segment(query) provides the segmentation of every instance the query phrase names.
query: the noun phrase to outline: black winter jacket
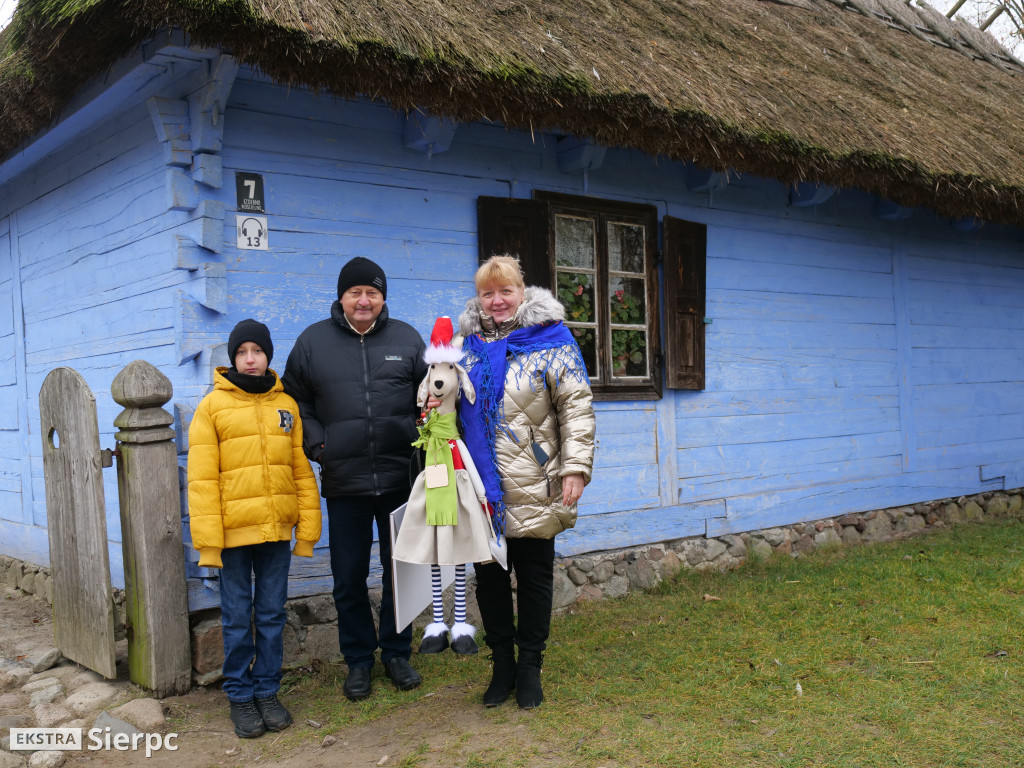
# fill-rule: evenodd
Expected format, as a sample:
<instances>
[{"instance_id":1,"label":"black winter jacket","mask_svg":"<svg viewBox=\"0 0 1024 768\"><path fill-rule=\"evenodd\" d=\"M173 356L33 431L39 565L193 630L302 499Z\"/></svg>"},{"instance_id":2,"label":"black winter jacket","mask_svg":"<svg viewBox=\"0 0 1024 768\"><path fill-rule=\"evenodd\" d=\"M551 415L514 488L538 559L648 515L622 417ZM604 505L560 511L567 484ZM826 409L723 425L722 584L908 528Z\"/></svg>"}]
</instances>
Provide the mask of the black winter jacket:
<instances>
[{"instance_id":1,"label":"black winter jacket","mask_svg":"<svg viewBox=\"0 0 1024 768\"><path fill-rule=\"evenodd\" d=\"M411 325L389 317L385 304L372 329L362 337L347 323L339 301L333 302L330 318L313 324L301 332L289 357L282 380L286 392L297 401L302 419L305 455L320 464L321 492L324 497L377 495L410 488L410 459L417 434L415 423L417 418L416 391L426 372L424 340Z\"/></svg>"}]
</instances>

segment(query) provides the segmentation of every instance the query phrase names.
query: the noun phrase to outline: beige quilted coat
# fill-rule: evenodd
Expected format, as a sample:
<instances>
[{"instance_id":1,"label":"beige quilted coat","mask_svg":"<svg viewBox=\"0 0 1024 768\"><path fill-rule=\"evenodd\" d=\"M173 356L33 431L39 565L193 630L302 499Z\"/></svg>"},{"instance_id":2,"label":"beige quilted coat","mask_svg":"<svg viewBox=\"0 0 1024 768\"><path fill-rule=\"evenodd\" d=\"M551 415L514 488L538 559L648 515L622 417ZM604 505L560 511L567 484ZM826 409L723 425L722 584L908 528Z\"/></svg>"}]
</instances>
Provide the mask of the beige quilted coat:
<instances>
[{"instance_id":1,"label":"beige quilted coat","mask_svg":"<svg viewBox=\"0 0 1024 768\"><path fill-rule=\"evenodd\" d=\"M524 372L518 379L513 371L519 366L509 365L506 377L503 407L505 420L497 436L496 450L506 512L506 535L511 538L551 538L576 524L577 506L567 507L561 504L561 477L571 474L582 474L585 483L590 483L594 451L595 421L590 384L554 369L539 370L540 353L531 353L524 362ZM518 328L564 318L564 308L548 290L530 287L526 289L523 302L514 316L497 327L489 317L482 314L479 300L475 297L469 301L459 320L460 336L482 333L486 341L502 338ZM542 468L530 446L531 435L550 458ZM545 377L545 386L539 386L541 377Z\"/></svg>"}]
</instances>

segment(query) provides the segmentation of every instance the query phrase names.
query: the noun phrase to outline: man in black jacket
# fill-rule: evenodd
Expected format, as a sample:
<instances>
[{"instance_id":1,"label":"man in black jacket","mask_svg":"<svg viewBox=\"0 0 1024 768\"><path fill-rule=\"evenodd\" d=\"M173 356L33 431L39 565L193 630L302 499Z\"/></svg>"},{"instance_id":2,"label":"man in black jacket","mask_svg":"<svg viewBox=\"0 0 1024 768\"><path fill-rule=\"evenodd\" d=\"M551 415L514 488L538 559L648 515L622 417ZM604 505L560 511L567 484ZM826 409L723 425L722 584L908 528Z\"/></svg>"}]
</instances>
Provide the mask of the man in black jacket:
<instances>
[{"instance_id":1,"label":"man in black jacket","mask_svg":"<svg viewBox=\"0 0 1024 768\"><path fill-rule=\"evenodd\" d=\"M331 316L304 329L290 354L282 381L286 390L298 403L303 425L305 453L320 465L321 491L327 502L330 550L340 647L349 669L343 692L352 701L368 698L375 651L379 647L386 674L401 691L418 687L422 677L407 663L411 654L411 626L400 633L395 626L388 513L407 501L410 488L410 464L416 432L416 388L426 374L423 339L412 326L388 316L386 275L376 263L358 256L343 266L338 279L338 300L331 305ZM379 636L374 627L367 587L374 520L377 525L383 580Z\"/></svg>"}]
</instances>

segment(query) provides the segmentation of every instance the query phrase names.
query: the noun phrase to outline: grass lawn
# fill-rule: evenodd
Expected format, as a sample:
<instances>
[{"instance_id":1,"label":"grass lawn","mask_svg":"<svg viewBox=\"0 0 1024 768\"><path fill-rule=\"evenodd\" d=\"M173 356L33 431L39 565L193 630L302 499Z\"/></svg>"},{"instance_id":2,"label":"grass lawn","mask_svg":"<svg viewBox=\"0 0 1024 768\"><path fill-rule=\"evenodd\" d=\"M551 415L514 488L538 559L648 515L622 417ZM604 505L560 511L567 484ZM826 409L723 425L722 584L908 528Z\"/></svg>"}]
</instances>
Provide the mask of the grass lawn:
<instances>
[{"instance_id":1,"label":"grass lawn","mask_svg":"<svg viewBox=\"0 0 1024 768\"><path fill-rule=\"evenodd\" d=\"M512 704L486 711L483 719L498 729L511 723L529 739L468 753L458 739L430 755L429 763L467 768L533 766L546 754L551 765L620 768L624 766L826 766L835 767L1024 766L1024 630L1020 619L1024 595L1024 522L1012 518L995 523L966 525L895 543L823 551L796 559L777 557L723 574L684 574L653 592L579 606L554 620L543 676L547 701L534 712L521 712ZM334 666L293 681L294 696L303 692L326 702L319 715L333 730L391 714L411 704L378 682L373 699L357 708L337 707L338 685L345 668ZM425 677L421 697L443 689L465 691L459 706L482 708L478 700L488 676L484 653L470 660L447 654L412 659ZM404 754L398 764L412 767L427 759L425 747Z\"/></svg>"}]
</instances>

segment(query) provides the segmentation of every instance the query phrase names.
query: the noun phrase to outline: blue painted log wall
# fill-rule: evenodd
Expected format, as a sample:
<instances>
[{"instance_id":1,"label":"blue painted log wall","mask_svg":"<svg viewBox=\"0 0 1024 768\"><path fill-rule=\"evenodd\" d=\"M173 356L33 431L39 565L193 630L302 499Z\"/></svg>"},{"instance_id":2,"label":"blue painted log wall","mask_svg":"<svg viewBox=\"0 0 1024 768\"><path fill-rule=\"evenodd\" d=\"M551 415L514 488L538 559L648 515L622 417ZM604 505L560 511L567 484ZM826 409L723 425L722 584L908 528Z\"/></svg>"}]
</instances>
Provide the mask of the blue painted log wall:
<instances>
[{"instance_id":1,"label":"blue painted log wall","mask_svg":"<svg viewBox=\"0 0 1024 768\"><path fill-rule=\"evenodd\" d=\"M195 184L199 202L180 211L168 203L170 192L193 182L170 164L145 103L132 104L0 192L0 552L47 562L36 394L46 372L62 364L80 369L98 397L104 444L113 446L111 379L131 359L146 358L170 376L183 418L202 396L231 326L249 315L267 322L275 337L275 366L279 373L299 331L327 315L341 265L354 255L373 258L388 271L390 311L427 334L437 314L457 315L470 293L477 256L476 199L481 195L528 197L536 189L656 204L660 213L708 223L707 388L701 392L667 392L659 402L599 402L597 467L576 529L558 537L558 551L568 554L708 533L714 535L989 489L1024 485L1024 267L1018 231L993 226L964 234L924 209L904 221L881 221L872 214L877 200L845 189L817 207L792 207L784 184L733 174L726 188L689 193L684 165L612 147L601 166L585 174L559 171L555 135L514 131L486 122L459 127L449 151L429 157L402 147L404 116L379 103L334 100L278 87L242 69L234 83L223 122L223 147L211 156L223 171L223 185ZM235 170L264 175L270 250L235 248ZM203 306L202 273L176 267L182 237L191 251L226 270L226 312ZM113 472L106 485L112 562L117 583L121 556ZM299 563L300 592L318 591L326 584L322 549L314 564ZM210 243L210 223L223 242Z\"/></svg>"}]
</instances>

